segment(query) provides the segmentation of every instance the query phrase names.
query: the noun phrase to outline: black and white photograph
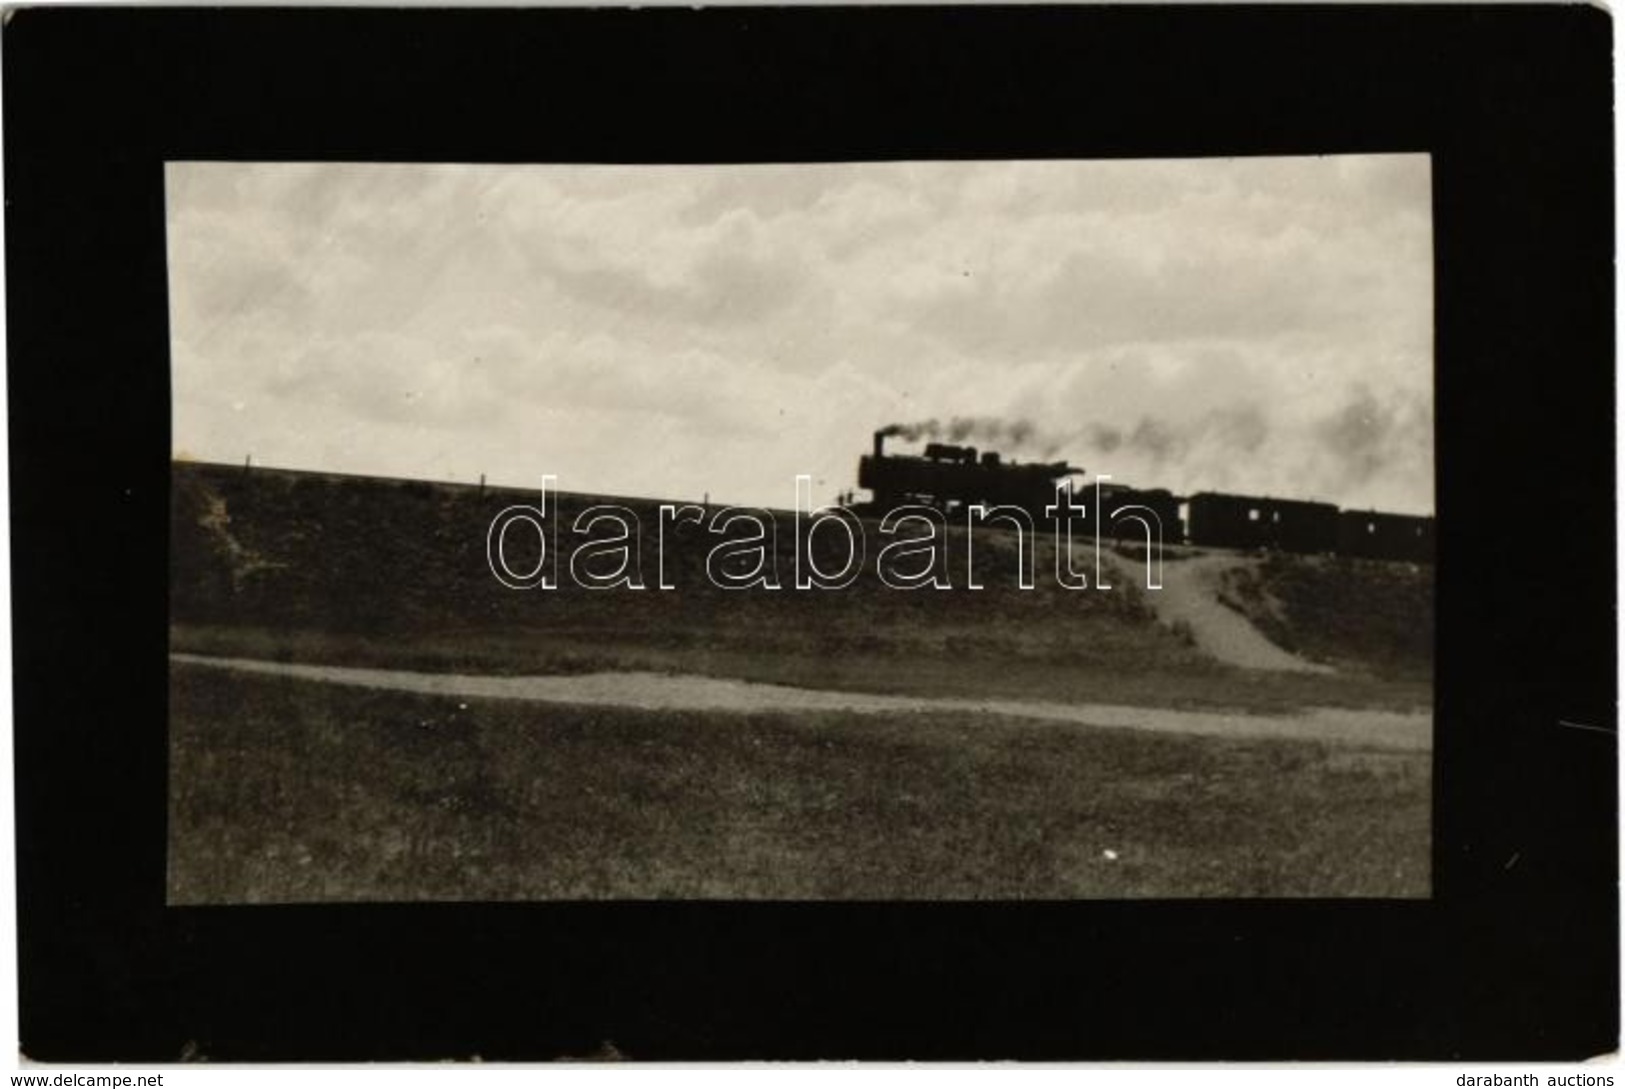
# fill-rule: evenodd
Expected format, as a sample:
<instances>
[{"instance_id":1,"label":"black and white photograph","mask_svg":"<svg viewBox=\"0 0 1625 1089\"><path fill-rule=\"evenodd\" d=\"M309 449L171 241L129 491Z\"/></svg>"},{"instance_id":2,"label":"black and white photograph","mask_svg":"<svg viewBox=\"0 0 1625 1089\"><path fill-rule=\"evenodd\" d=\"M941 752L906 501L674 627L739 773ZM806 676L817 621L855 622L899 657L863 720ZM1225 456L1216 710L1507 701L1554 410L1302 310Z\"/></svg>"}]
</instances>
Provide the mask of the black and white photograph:
<instances>
[{"instance_id":1,"label":"black and white photograph","mask_svg":"<svg viewBox=\"0 0 1625 1089\"><path fill-rule=\"evenodd\" d=\"M662 899L876 900L1430 896L1434 516L1430 159L1398 154L1131 161L892 162L657 166L170 162L164 172L173 348L169 902Z\"/></svg>"},{"instance_id":2,"label":"black and white photograph","mask_svg":"<svg viewBox=\"0 0 1625 1089\"><path fill-rule=\"evenodd\" d=\"M27 1078L141 1089L261 1076L272 1063L324 1080L593 1075L577 1064L631 1064L676 1075L1023 1076L1229 1080L1368 1076L1327 1065L1373 1062L1398 1083L1608 1089L1620 1041L1616 291L1611 16L1588 5L851 5L682 7L44 8L0 19L6 319L0 604L11 616L0 762L0 1027Z\"/></svg>"}]
</instances>

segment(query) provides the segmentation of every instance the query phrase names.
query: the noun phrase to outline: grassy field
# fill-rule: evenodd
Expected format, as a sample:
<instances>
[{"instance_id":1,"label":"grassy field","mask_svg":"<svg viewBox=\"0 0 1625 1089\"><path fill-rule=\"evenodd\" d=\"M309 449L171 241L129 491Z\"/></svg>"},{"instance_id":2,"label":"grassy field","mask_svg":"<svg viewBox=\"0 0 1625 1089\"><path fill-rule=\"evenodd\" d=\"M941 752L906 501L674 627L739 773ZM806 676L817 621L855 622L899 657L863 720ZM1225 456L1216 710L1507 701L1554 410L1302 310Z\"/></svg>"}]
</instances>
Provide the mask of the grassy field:
<instances>
[{"instance_id":1,"label":"grassy field","mask_svg":"<svg viewBox=\"0 0 1625 1089\"><path fill-rule=\"evenodd\" d=\"M170 900L177 903L366 900L585 898L959 898L1425 896L1429 890L1429 756L1277 741L1240 741L1030 724L981 716L701 715L426 697L239 674L179 664L172 671Z\"/></svg>"},{"instance_id":2,"label":"grassy field","mask_svg":"<svg viewBox=\"0 0 1625 1089\"><path fill-rule=\"evenodd\" d=\"M213 656L408 670L523 675L633 670L704 675L803 687L883 694L1032 699L1155 707L1282 713L1316 706L1405 711L1426 710L1431 704L1431 684L1421 679L1392 681L1361 674L1328 677L1240 670L1196 656L1186 668L1157 671L1117 640L1103 639L1085 651L1016 656L989 642L946 651L941 642L916 648L912 638L843 641L789 626L770 625L725 636L704 633L579 631L565 632L491 628L427 633L404 640L364 633L181 626L172 629L172 649Z\"/></svg>"},{"instance_id":3,"label":"grassy field","mask_svg":"<svg viewBox=\"0 0 1625 1089\"><path fill-rule=\"evenodd\" d=\"M429 697L172 665L170 899L182 903L362 900L585 898L957 898L1427 896L1430 756L1277 740L1236 740L1038 724L978 714L703 714ZM221 656L443 672L527 674L649 670L888 694L1006 698L1273 713L1320 705L1410 711L1431 705L1431 579L1393 566L1273 560L1225 588L1228 601L1283 646L1338 663L1335 676L1241 669L1218 662L1159 619L1128 565L1106 554L1112 591L1058 589L1048 542L1038 544L1036 590L1017 589L1013 535L952 533L955 591L895 592L866 572L845 591L718 591L704 575L705 538L673 538L665 555L678 591L517 591L501 586L486 564L486 527L501 508L538 497L510 490L176 464L172 497L171 643L175 650ZM779 515L774 558L787 574L795 546L794 523ZM568 519L596 498L560 495L556 510ZM967 549L985 590L962 589ZM653 540L640 550L646 581L655 582ZM653 526L653 503L626 501Z\"/></svg>"}]
</instances>

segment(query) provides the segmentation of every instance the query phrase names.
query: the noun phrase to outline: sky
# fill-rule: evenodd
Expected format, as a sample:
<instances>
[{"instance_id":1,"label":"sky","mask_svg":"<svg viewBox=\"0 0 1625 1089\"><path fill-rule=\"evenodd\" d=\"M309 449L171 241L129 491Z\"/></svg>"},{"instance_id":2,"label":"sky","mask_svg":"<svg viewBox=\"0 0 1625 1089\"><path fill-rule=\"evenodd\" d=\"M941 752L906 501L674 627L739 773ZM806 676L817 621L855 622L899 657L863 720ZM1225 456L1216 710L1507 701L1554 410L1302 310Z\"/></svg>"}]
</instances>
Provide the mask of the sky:
<instances>
[{"instance_id":1,"label":"sky","mask_svg":"<svg viewBox=\"0 0 1625 1089\"><path fill-rule=\"evenodd\" d=\"M1066 460L1125 484L1315 499L1410 513L1433 512L1433 309L1430 160L1424 155L1127 161L927 162L683 166L168 163L166 175L175 456L184 458L431 479L537 486L550 473L561 490L791 507L797 474L811 474L819 503L850 487L874 429L927 423L1018 459Z\"/></svg>"}]
</instances>

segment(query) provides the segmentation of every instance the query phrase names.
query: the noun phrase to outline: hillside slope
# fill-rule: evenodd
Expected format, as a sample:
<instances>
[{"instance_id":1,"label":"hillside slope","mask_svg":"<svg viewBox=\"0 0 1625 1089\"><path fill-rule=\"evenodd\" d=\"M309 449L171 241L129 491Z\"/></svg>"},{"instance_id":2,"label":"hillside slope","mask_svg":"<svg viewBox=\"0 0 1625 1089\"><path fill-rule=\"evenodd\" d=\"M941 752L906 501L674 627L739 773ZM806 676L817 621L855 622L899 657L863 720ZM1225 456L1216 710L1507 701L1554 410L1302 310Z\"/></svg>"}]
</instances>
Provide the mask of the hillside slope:
<instances>
[{"instance_id":1,"label":"hillside slope","mask_svg":"<svg viewBox=\"0 0 1625 1089\"><path fill-rule=\"evenodd\" d=\"M591 591L562 576L557 590L514 590L496 580L486 558L488 528L499 511L515 503L536 504L535 492L184 463L174 465L171 518L171 639L177 650L248 657L466 672L545 673L644 668L855 690L1272 709L1312 705L1412 707L1427 703L1426 668L1342 678L1243 668L1206 653L1190 629L1158 617L1156 592L1143 589L1143 569L1108 552L1102 559L1112 590L1069 591L1056 586L1052 544L1042 537L1035 546L1036 588L1018 589L1014 533L951 529L947 545L954 590L898 591L874 575L874 555L882 541L870 522L864 572L842 591L789 590L796 543L793 518L777 513L772 553L786 589L721 590L705 576L705 558L714 541L695 526L681 526L657 549L658 500L617 500L640 517L644 590ZM599 498L565 495L554 498L564 524ZM812 552L831 568L837 533L816 536ZM967 588L967 557L983 589ZM1185 578L1171 561L1164 581ZM516 567L530 563L517 540ZM662 573L677 590L655 590Z\"/></svg>"},{"instance_id":2,"label":"hillside slope","mask_svg":"<svg viewBox=\"0 0 1625 1089\"><path fill-rule=\"evenodd\" d=\"M1219 589L1220 600L1249 619L1274 644L1291 653L1337 669L1399 680L1428 680L1432 677L1435 631L1433 570L1426 566L1328 556L1299 556L1282 554L1239 564L1226 570Z\"/></svg>"}]
</instances>

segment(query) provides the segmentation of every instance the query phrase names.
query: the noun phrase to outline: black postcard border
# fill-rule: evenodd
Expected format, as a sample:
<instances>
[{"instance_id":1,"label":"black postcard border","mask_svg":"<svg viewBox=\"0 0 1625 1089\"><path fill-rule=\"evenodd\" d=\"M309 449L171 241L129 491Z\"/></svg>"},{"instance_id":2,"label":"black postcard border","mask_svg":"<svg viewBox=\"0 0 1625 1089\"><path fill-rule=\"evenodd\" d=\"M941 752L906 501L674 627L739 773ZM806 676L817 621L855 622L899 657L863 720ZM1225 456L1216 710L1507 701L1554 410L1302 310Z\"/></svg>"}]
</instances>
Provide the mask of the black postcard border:
<instances>
[{"instance_id":1,"label":"black postcard border","mask_svg":"<svg viewBox=\"0 0 1625 1089\"><path fill-rule=\"evenodd\" d=\"M1618 1037L1613 408L1613 234L1609 19L1594 7L1530 6L836 8L607 11L12 10L3 29L20 1009L24 1053L41 1060L541 1059L614 1053L634 1059L1318 1059L1580 1058L1615 1049ZM162 163L168 158L507 161L793 161L835 159L1120 157L1397 151L1432 154L1436 250L1439 633L1434 898L1427 903L1270 901L983 904L462 904L171 909L164 906L168 364Z\"/></svg>"}]
</instances>

